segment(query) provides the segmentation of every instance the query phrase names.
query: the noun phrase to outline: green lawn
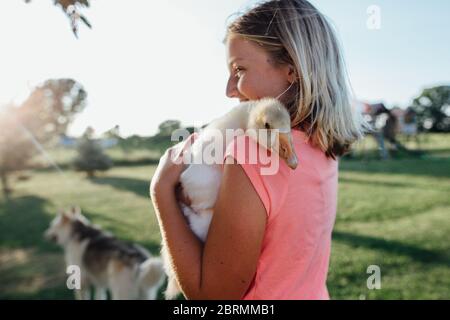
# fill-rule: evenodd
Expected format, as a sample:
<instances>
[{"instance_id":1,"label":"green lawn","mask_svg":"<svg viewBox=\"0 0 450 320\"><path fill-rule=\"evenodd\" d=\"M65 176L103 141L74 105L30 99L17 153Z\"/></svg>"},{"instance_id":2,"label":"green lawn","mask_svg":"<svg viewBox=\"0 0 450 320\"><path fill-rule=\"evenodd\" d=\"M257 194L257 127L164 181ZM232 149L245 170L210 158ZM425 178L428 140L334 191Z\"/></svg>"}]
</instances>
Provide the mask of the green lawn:
<instances>
[{"instance_id":1,"label":"green lawn","mask_svg":"<svg viewBox=\"0 0 450 320\"><path fill-rule=\"evenodd\" d=\"M341 160L340 168L339 205L334 235L328 285L331 297L337 299L450 299L450 135L431 135L422 138L422 146L427 152L423 156L415 158L402 157L385 161L377 161L370 138L355 153L357 158ZM31 179L15 183L13 200L7 202L0 196L0 298L69 299L74 296L65 287L64 263L61 249L44 241L41 235L58 208L76 204L80 206L88 218L121 238L141 243L154 253L158 253L160 235L148 194L148 185L154 170L154 165L117 167L92 180L88 180L82 174L65 169L61 175L55 171L40 171L31 173ZM366 285L368 265L377 265L381 268L382 286L380 290L369 290Z\"/></svg>"}]
</instances>

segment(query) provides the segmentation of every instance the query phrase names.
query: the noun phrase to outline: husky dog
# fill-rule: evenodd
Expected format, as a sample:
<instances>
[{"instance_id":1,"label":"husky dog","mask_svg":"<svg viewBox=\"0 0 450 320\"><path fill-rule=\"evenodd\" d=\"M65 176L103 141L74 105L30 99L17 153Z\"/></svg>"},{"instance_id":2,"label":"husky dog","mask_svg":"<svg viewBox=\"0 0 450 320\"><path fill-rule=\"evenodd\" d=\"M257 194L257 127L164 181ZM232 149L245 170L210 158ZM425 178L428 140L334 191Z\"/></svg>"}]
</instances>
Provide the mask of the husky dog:
<instances>
[{"instance_id":1,"label":"husky dog","mask_svg":"<svg viewBox=\"0 0 450 320\"><path fill-rule=\"evenodd\" d=\"M95 299L106 299L106 290L109 289L113 299L156 299L158 289L163 285L165 277L162 262L159 257L152 257L150 253L140 246L119 240L112 235L91 224L81 213L80 208L73 208L70 210L59 213L51 223L45 234L46 238L55 242L64 248L66 265L69 266L74 265L80 268L80 280L81 286L80 290L76 290L76 299L90 299L90 286L95 287Z\"/></svg>"}]
</instances>

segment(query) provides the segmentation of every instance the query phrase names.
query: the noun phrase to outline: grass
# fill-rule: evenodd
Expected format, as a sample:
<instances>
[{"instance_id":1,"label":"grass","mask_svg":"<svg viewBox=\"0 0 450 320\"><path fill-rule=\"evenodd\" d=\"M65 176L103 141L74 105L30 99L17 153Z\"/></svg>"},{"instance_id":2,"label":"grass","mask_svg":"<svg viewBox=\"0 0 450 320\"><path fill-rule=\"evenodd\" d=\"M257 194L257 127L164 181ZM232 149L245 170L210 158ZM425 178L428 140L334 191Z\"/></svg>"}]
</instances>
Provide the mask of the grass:
<instances>
[{"instance_id":1,"label":"grass","mask_svg":"<svg viewBox=\"0 0 450 320\"><path fill-rule=\"evenodd\" d=\"M378 160L370 138L357 149L353 159L343 159L340 163L339 204L334 234L328 284L330 295L335 299L450 299L450 135L430 135L422 138L422 148L426 150L425 155L415 158L401 157L384 161ZM74 204L81 206L89 219L122 238L143 244L153 253L158 254L160 234L148 194L149 181L155 169L154 165L116 167L96 178L89 180L80 173L64 170L62 175L54 171L39 171L31 173L31 180L16 182L14 196L8 203L0 197L0 299L73 299L73 293L65 288L65 277L62 250L44 241L41 235L58 209ZM381 270L381 290L369 290L366 285L369 265L378 265Z\"/></svg>"},{"instance_id":2,"label":"grass","mask_svg":"<svg viewBox=\"0 0 450 320\"><path fill-rule=\"evenodd\" d=\"M115 166L132 166L146 164L157 164L159 159L162 154L159 150L153 149L124 149L116 146L111 148L106 149L105 153L112 159ZM49 155L62 169L71 169L73 161L77 154L76 148L60 147L53 147L48 150ZM44 166L48 165L47 159L43 157L37 157L36 161L40 166Z\"/></svg>"}]
</instances>

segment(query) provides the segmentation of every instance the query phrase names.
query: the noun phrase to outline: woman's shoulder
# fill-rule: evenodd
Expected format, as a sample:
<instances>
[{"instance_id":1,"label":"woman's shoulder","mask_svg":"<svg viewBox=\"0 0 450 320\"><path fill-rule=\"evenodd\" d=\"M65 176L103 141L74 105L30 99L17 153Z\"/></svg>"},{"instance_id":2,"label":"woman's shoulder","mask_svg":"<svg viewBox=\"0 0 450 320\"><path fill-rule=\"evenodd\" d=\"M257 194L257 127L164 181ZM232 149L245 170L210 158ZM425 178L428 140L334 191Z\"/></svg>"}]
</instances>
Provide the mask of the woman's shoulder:
<instances>
[{"instance_id":1,"label":"woman's shoulder","mask_svg":"<svg viewBox=\"0 0 450 320\"><path fill-rule=\"evenodd\" d=\"M306 133L302 131L297 129L292 130L294 144L296 151L299 163L298 168L302 169L301 172L310 174L315 173L320 176L323 173L330 171L336 171L338 166L337 160L332 158L328 156L318 147L313 145L311 140Z\"/></svg>"},{"instance_id":2,"label":"woman's shoulder","mask_svg":"<svg viewBox=\"0 0 450 320\"><path fill-rule=\"evenodd\" d=\"M243 169L263 203L270 218L273 212L278 210L284 198L287 194L290 176L290 170L286 164L279 159L278 155L270 153L265 148L260 146L254 139L246 135L233 137L233 140L227 147L224 158L232 157Z\"/></svg>"}]
</instances>

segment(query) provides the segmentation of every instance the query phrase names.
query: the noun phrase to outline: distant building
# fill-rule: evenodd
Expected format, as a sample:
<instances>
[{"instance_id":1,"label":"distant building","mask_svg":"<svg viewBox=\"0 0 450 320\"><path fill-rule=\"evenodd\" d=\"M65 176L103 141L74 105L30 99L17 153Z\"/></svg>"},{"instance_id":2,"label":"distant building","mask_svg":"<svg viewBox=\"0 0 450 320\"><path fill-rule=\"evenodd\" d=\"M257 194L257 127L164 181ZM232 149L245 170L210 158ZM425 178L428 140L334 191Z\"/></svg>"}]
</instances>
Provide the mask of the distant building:
<instances>
[{"instance_id":1,"label":"distant building","mask_svg":"<svg viewBox=\"0 0 450 320\"><path fill-rule=\"evenodd\" d=\"M98 139L98 141L102 147L103 148L105 149L113 147L118 144L118 139L116 138L106 138L102 139Z\"/></svg>"},{"instance_id":2,"label":"distant building","mask_svg":"<svg viewBox=\"0 0 450 320\"><path fill-rule=\"evenodd\" d=\"M65 135L61 135L59 141L59 145L61 145L65 147L71 148L72 147L76 147L78 139L73 137L70 137Z\"/></svg>"},{"instance_id":3,"label":"distant building","mask_svg":"<svg viewBox=\"0 0 450 320\"><path fill-rule=\"evenodd\" d=\"M74 148L78 145L79 138L71 137L65 135L61 135L59 141L59 145L60 145L67 148ZM97 139L95 140L99 143L102 148L107 149L115 146L119 143L117 138L104 138L102 139Z\"/></svg>"}]
</instances>

